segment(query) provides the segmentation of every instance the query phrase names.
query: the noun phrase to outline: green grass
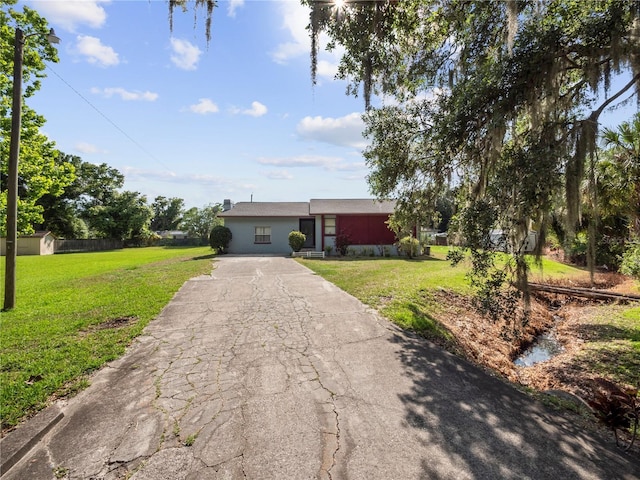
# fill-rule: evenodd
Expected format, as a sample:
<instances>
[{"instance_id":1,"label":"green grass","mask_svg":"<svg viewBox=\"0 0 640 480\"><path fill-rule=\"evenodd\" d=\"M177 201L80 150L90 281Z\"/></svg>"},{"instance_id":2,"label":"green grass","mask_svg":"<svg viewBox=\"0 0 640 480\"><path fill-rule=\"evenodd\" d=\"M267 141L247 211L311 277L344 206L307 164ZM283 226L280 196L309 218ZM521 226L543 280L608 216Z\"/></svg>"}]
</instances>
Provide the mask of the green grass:
<instances>
[{"instance_id":1,"label":"green grass","mask_svg":"<svg viewBox=\"0 0 640 480\"><path fill-rule=\"evenodd\" d=\"M436 317L441 308L433 293L444 290L460 295L470 295L472 292L466 276L469 265L463 262L454 268L446 258L448 247L431 246L431 256L414 259L399 257L390 257L356 258L352 257L318 260L297 259L302 263L323 277L372 307L377 308L388 318L403 328L414 330L434 340L451 340L450 333L438 322ZM585 275L584 270L543 258L541 267L532 263L532 275L537 278L579 277Z\"/></svg>"},{"instance_id":2,"label":"green grass","mask_svg":"<svg viewBox=\"0 0 640 480\"><path fill-rule=\"evenodd\" d=\"M0 314L0 405L3 429L17 424L22 418L44 407L51 396L69 394L88 386L87 374L123 354L126 347L161 310L186 280L212 271L210 247L182 248L151 247L104 252L43 256L21 256L17 258L16 309ZM4 257L0 266L4 272Z\"/></svg>"},{"instance_id":3,"label":"green grass","mask_svg":"<svg viewBox=\"0 0 640 480\"><path fill-rule=\"evenodd\" d=\"M418 331L431 337L441 337L448 338L449 334L433 316L437 311L437 304L430 293L438 289L443 289L461 293L470 293L468 283L465 278L466 270L463 265L454 267L445 259L446 248L432 248L432 256L428 258L410 259L394 257L325 259L321 261L307 260L298 260L320 275L374 308L379 308L383 314L402 327Z\"/></svg>"},{"instance_id":4,"label":"green grass","mask_svg":"<svg viewBox=\"0 0 640 480\"><path fill-rule=\"evenodd\" d=\"M431 247L431 256L414 259L409 259L402 257L368 257L364 258L352 257L329 257L322 260L305 259L299 258L300 262L333 283L355 295L369 305L378 306L381 298L386 298L390 295L402 294L410 284L412 288L425 289L443 288L463 292L468 290L468 284L465 279L466 269L464 265L453 267L446 259L447 247Z\"/></svg>"},{"instance_id":5,"label":"green grass","mask_svg":"<svg viewBox=\"0 0 640 480\"><path fill-rule=\"evenodd\" d=\"M598 314L590 318L589 322L582 325L580 335L586 342L584 350L574 361L575 364L596 374L622 384L628 384L640 388L640 307L610 305L599 309Z\"/></svg>"}]
</instances>

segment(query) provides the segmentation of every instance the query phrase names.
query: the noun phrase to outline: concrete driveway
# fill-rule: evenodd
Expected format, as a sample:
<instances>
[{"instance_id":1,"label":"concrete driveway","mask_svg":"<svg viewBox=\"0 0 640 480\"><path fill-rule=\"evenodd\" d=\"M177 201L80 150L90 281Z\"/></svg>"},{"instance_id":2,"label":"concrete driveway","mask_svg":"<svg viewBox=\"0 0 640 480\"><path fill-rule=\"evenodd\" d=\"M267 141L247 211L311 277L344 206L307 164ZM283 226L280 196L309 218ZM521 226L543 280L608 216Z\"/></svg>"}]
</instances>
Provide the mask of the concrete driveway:
<instances>
[{"instance_id":1,"label":"concrete driveway","mask_svg":"<svg viewBox=\"0 0 640 480\"><path fill-rule=\"evenodd\" d=\"M218 259L212 275L189 280L123 358L110 364L95 376L89 389L59 406L65 416L31 451L2 477L8 480L61 478L76 479L186 480L207 479L573 479L639 479L640 461L617 450L612 437L600 437L577 429L571 421L471 365L410 334L403 333L355 299L289 258L273 257L228 257Z\"/></svg>"}]
</instances>

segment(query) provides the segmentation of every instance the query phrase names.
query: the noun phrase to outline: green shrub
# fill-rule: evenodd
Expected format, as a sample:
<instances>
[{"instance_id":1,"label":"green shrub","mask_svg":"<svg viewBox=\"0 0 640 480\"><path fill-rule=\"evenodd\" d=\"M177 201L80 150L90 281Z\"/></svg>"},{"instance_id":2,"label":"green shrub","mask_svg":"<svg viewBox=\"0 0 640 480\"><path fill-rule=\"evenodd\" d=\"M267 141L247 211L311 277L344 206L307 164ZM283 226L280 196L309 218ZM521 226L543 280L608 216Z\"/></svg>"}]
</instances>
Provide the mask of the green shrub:
<instances>
[{"instance_id":1,"label":"green shrub","mask_svg":"<svg viewBox=\"0 0 640 480\"><path fill-rule=\"evenodd\" d=\"M629 243L622 257L622 261L620 267L620 272L626 275L632 276L636 279L640 279L640 242L632 242L634 243Z\"/></svg>"},{"instance_id":2,"label":"green shrub","mask_svg":"<svg viewBox=\"0 0 640 480\"><path fill-rule=\"evenodd\" d=\"M624 241L618 238L605 236L598 236L595 247L595 264L600 266L605 265L611 270L617 270L620 265L620 261L625 250ZM583 266L587 265L587 260L589 239L586 232L579 232L570 247L569 252L569 260L576 265Z\"/></svg>"},{"instance_id":3,"label":"green shrub","mask_svg":"<svg viewBox=\"0 0 640 480\"><path fill-rule=\"evenodd\" d=\"M365 257L374 257L375 255L375 251L373 248L369 247L362 247L360 251L360 256Z\"/></svg>"},{"instance_id":4,"label":"green shrub","mask_svg":"<svg viewBox=\"0 0 640 480\"><path fill-rule=\"evenodd\" d=\"M551 250L562 250L562 243L559 238L557 233L551 229L546 233L546 237L545 239L547 247Z\"/></svg>"},{"instance_id":5,"label":"green shrub","mask_svg":"<svg viewBox=\"0 0 640 480\"><path fill-rule=\"evenodd\" d=\"M587 264L587 260L588 240L586 232L578 232L569 248L569 260L573 263L577 265L583 266Z\"/></svg>"},{"instance_id":6,"label":"green shrub","mask_svg":"<svg viewBox=\"0 0 640 480\"><path fill-rule=\"evenodd\" d=\"M306 235L299 231L291 231L288 236L288 242L293 251L296 252L300 251L303 247L306 240Z\"/></svg>"},{"instance_id":7,"label":"green shrub","mask_svg":"<svg viewBox=\"0 0 640 480\"><path fill-rule=\"evenodd\" d=\"M406 236L399 241L398 247L400 251L405 254L410 258L420 255L420 243L417 238L410 236Z\"/></svg>"},{"instance_id":8,"label":"green shrub","mask_svg":"<svg viewBox=\"0 0 640 480\"><path fill-rule=\"evenodd\" d=\"M605 266L610 270L619 270L622 257L628 244L625 244L624 240L616 237L603 236L602 236L597 243L596 248L596 264L600 266Z\"/></svg>"},{"instance_id":9,"label":"green shrub","mask_svg":"<svg viewBox=\"0 0 640 480\"><path fill-rule=\"evenodd\" d=\"M224 253L228 246L232 238L232 234L231 230L227 227L220 225L213 227L210 233L209 238L209 243L212 248L218 253Z\"/></svg>"}]
</instances>

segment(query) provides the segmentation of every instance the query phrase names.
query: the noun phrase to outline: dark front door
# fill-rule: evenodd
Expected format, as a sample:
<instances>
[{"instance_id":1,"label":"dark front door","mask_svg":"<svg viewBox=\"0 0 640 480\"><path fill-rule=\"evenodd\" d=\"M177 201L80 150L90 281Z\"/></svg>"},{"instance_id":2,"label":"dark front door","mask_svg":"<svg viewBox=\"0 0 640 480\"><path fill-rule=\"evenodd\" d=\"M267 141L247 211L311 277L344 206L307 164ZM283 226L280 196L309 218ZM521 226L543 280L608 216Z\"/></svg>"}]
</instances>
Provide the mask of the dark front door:
<instances>
[{"instance_id":1,"label":"dark front door","mask_svg":"<svg viewBox=\"0 0 640 480\"><path fill-rule=\"evenodd\" d=\"M303 248L315 248L315 219L300 219L299 223L300 227L300 231L306 236L306 240Z\"/></svg>"}]
</instances>

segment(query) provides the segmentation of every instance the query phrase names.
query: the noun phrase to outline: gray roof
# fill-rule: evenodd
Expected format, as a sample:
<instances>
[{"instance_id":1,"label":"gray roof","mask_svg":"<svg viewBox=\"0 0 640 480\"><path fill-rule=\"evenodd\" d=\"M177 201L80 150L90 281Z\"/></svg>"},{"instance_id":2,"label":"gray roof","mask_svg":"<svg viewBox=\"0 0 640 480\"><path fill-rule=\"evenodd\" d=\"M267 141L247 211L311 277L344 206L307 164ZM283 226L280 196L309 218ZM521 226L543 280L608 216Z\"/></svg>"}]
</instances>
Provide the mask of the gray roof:
<instances>
[{"instance_id":1,"label":"gray roof","mask_svg":"<svg viewBox=\"0 0 640 480\"><path fill-rule=\"evenodd\" d=\"M380 201L372 199L310 199L310 212L312 215L325 214L393 214L395 206L395 201Z\"/></svg>"},{"instance_id":2,"label":"gray roof","mask_svg":"<svg viewBox=\"0 0 640 480\"><path fill-rule=\"evenodd\" d=\"M309 211L309 202L238 202L233 205L231 209L219 214L220 217L301 217L310 216Z\"/></svg>"},{"instance_id":3,"label":"gray roof","mask_svg":"<svg viewBox=\"0 0 640 480\"><path fill-rule=\"evenodd\" d=\"M395 201L379 201L372 199L313 199L308 202L239 202L234 204L231 209L220 213L219 217L307 217L312 215L331 214L382 214L389 215L394 212Z\"/></svg>"}]
</instances>

